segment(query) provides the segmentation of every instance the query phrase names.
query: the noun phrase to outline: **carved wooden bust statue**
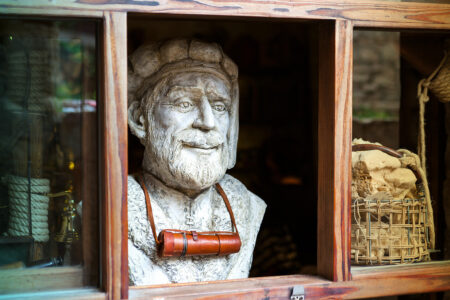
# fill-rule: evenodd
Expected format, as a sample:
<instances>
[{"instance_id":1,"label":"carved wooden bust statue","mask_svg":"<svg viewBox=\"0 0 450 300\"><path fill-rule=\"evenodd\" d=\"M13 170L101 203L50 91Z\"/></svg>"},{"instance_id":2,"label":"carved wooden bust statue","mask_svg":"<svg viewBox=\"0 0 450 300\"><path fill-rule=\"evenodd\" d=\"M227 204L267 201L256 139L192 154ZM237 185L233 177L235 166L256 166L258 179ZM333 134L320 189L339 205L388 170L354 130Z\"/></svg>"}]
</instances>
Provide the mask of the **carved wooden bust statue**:
<instances>
[{"instance_id":1,"label":"carved wooden bust statue","mask_svg":"<svg viewBox=\"0 0 450 300\"><path fill-rule=\"evenodd\" d=\"M219 45L194 40L178 39L142 46L130 56L129 78L129 100L128 119L131 132L138 137L145 147L143 163L144 181L150 196L156 228L204 231L229 231L231 227L230 217L222 199L213 185L219 182L228 197L235 216L242 243L240 252L224 256L201 256L170 258L162 258L157 255L156 245L147 216L145 197L141 187L134 176L128 177L129 267L130 283L136 285L219 280L247 277L251 265L253 249L266 206L262 200L246 189L237 179L225 174L227 170L235 165L238 134L238 71L233 61L225 55Z\"/></svg>"}]
</instances>

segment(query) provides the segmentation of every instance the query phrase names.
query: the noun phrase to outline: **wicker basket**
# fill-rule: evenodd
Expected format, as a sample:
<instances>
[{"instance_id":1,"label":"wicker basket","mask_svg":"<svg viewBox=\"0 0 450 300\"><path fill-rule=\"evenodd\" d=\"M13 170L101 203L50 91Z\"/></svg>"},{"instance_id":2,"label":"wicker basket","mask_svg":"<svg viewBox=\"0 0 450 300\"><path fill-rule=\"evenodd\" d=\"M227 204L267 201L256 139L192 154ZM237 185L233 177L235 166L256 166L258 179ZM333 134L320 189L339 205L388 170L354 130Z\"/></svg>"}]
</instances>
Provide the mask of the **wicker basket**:
<instances>
[{"instance_id":1,"label":"wicker basket","mask_svg":"<svg viewBox=\"0 0 450 300\"><path fill-rule=\"evenodd\" d=\"M417 188L419 199L404 199L400 200L390 199L385 200L381 199L374 200L368 199L352 199L351 253L352 264L397 264L424 261L430 260L430 233L434 224L429 221L429 215L427 209L427 203L424 193L423 181L418 178ZM372 145L364 149L360 148L356 151L377 149L381 150L379 146ZM397 153L391 149L384 147L387 154Z\"/></svg>"}]
</instances>

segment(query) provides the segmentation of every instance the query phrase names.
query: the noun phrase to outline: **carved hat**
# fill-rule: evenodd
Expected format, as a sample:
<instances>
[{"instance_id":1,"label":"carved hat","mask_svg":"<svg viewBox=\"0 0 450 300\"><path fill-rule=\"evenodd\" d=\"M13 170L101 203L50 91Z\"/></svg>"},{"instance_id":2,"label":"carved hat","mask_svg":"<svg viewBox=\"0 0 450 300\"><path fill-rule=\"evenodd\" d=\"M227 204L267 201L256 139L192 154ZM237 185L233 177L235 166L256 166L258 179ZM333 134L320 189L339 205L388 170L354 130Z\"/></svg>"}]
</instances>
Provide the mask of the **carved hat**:
<instances>
[{"instance_id":1,"label":"carved hat","mask_svg":"<svg viewBox=\"0 0 450 300\"><path fill-rule=\"evenodd\" d=\"M230 112L230 125L227 136L228 140L229 162L228 168L235 166L238 135L238 113L239 99L238 76L238 69L235 63L226 55L218 44L214 43L209 43L197 40L181 39L173 39L163 42L158 42L144 45L140 47L130 55L129 59L128 78L128 103L129 107L134 101L141 101L155 85L163 79L176 73L195 72L209 73L214 75L230 84L232 102Z\"/></svg>"}]
</instances>

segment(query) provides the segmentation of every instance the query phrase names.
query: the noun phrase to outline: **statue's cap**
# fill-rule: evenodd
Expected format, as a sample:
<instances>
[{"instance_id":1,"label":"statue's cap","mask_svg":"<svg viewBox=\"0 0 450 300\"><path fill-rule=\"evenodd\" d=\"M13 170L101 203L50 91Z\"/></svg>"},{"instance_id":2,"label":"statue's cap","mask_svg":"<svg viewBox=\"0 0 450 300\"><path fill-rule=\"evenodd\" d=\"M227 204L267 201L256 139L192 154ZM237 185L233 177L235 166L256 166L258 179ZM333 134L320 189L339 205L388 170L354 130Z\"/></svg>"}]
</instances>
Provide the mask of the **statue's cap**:
<instances>
[{"instance_id":1,"label":"statue's cap","mask_svg":"<svg viewBox=\"0 0 450 300\"><path fill-rule=\"evenodd\" d=\"M129 58L128 87L129 104L141 96L146 87L152 86L158 79L163 77L167 74L173 74L177 72L192 71L202 71L212 73L229 81L232 85L237 84L238 70L237 66L227 55L223 53L222 49L218 44L205 42L197 40L181 39L174 39L166 41L148 44L139 47Z\"/></svg>"}]
</instances>

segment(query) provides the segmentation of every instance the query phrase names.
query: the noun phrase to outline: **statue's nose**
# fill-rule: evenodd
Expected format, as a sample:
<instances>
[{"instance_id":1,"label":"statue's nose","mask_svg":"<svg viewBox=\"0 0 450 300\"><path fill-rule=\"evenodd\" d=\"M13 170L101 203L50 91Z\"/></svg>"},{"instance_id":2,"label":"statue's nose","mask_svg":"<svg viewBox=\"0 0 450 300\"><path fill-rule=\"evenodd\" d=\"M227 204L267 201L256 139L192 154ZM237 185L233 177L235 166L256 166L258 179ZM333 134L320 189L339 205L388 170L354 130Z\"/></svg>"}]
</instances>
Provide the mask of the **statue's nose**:
<instances>
[{"instance_id":1,"label":"statue's nose","mask_svg":"<svg viewBox=\"0 0 450 300\"><path fill-rule=\"evenodd\" d=\"M210 130L214 128L215 124L215 118L213 113L212 108L206 96L204 96L201 101L199 109L199 114L197 118L194 122L193 126L200 129L205 130Z\"/></svg>"}]
</instances>

